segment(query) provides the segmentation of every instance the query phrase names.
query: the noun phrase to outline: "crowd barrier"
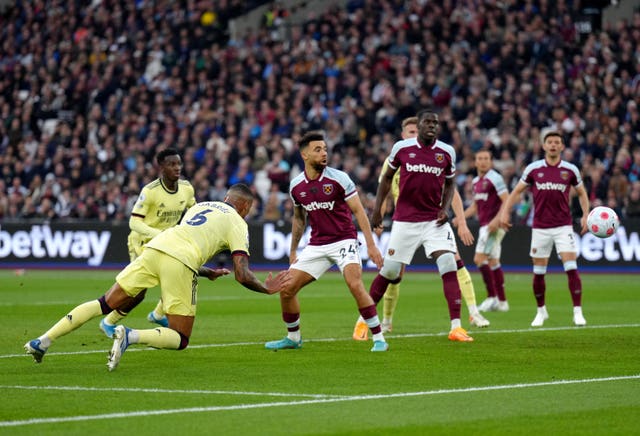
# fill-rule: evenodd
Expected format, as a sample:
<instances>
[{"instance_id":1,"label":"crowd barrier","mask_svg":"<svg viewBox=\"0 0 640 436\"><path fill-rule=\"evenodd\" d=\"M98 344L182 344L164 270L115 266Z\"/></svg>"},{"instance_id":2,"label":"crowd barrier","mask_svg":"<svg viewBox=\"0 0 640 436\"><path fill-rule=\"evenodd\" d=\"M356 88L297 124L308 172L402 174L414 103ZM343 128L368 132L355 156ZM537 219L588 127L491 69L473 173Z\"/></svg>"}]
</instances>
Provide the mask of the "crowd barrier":
<instances>
[{"instance_id":1,"label":"crowd barrier","mask_svg":"<svg viewBox=\"0 0 640 436\"><path fill-rule=\"evenodd\" d=\"M65 223L53 222L31 222L0 223L0 268L109 268L118 269L129 263L126 242L129 231L127 222L113 223L87 222ZM584 235L575 234L579 249L579 265L582 270L591 271L640 273L640 219L626 220L615 235L607 239L600 239L588 233ZM250 224L251 266L256 269L276 269L287 265L290 242L290 225L266 222ZM531 229L523 225L516 225L507 234L503 242L501 262L506 270L530 269L529 247ZM434 262L426 258L423 249L418 249L409 270L435 270ZM461 256L468 265L472 265L474 247L465 247L458 241ZM374 264L369 261L363 237L359 235L362 244L361 251L364 266L373 270ZM383 252L390 234L387 230L376 241ZM211 262L229 265L229 258L223 253ZM561 269L561 262L552 255L550 270ZM309 235L308 230L301 243L301 248L305 244ZM477 226L471 225L472 232L477 236Z\"/></svg>"}]
</instances>

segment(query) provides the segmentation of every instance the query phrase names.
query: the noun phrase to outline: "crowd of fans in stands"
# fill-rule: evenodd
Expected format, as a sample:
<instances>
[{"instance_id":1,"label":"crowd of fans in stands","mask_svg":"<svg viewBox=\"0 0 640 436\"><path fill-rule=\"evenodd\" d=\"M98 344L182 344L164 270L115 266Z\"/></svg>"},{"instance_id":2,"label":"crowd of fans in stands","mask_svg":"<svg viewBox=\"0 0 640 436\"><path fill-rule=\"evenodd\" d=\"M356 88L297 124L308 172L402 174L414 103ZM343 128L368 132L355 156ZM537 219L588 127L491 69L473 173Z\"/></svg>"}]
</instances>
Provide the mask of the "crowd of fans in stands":
<instances>
[{"instance_id":1,"label":"crowd of fans in stands","mask_svg":"<svg viewBox=\"0 0 640 436\"><path fill-rule=\"evenodd\" d=\"M43 0L16 3L0 19L0 219L69 219L126 220L142 186L157 177L153 156L165 146L179 148L184 162L184 177L194 185L198 201L220 199L228 186L239 181L252 185L258 200L251 219L286 220L292 215L287 182L303 168L296 146L300 134L312 128L325 130L332 165L349 173L359 187L365 205L372 205L381 164L398 137L401 120L427 105L439 108L442 125L440 139L454 146L458 156L458 187L468 202L475 150L490 148L497 167L512 187L528 162L541 157L541 132L549 127L563 132L567 146L564 158L580 167L593 206L601 204L615 208L622 217L640 217L640 11L620 22L581 34L579 1L515 0L487 1L361 0L294 24L282 10L270 9L261 27L238 39L228 39L227 21L258 2L223 1L201 2L98 0L86 5L79 1ZM526 197L515 212L525 219L529 208Z\"/></svg>"}]
</instances>

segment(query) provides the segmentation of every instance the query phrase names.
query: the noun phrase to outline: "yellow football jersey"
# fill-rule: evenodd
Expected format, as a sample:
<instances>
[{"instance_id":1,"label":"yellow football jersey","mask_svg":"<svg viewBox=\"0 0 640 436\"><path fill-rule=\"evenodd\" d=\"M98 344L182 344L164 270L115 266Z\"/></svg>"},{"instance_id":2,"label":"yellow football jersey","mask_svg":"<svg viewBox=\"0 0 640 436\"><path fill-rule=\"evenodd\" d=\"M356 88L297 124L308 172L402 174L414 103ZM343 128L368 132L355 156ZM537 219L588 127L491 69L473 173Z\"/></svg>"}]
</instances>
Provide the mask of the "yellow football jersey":
<instances>
[{"instance_id":1,"label":"yellow football jersey","mask_svg":"<svg viewBox=\"0 0 640 436\"><path fill-rule=\"evenodd\" d=\"M216 254L224 250L230 250L232 254L239 252L249 254L249 239L248 226L246 222L231 205L218 201L197 203L187 211L179 225L166 230L155 237L146 246L161 251L177 259L196 272L203 265Z\"/></svg>"},{"instance_id":2,"label":"yellow football jersey","mask_svg":"<svg viewBox=\"0 0 640 436\"><path fill-rule=\"evenodd\" d=\"M399 194L400 172L398 169L394 175L391 184L391 194L396 205ZM379 180L379 184L381 181L383 176L386 172L389 166L388 159L385 159L380 175Z\"/></svg>"},{"instance_id":3,"label":"yellow football jersey","mask_svg":"<svg viewBox=\"0 0 640 436\"><path fill-rule=\"evenodd\" d=\"M184 211L195 204L195 198L194 189L190 182L183 180L178 180L178 189L174 192L168 191L160 179L157 179L152 182L144 186L136 202L133 207L131 214L141 216L144 223L150 227L163 231L176 225L182 216ZM132 230L129 235L128 240L129 249L134 251L139 255L142 246L148 242L151 238Z\"/></svg>"}]
</instances>

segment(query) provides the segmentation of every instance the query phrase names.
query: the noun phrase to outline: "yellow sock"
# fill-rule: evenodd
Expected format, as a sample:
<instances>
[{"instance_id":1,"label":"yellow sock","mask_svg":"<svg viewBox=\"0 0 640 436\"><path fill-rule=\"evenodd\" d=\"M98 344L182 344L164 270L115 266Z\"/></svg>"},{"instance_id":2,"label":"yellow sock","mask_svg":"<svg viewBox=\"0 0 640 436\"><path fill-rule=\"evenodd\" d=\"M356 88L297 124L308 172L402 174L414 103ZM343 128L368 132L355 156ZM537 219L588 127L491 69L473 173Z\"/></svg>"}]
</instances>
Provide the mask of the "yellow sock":
<instances>
[{"instance_id":1,"label":"yellow sock","mask_svg":"<svg viewBox=\"0 0 640 436\"><path fill-rule=\"evenodd\" d=\"M71 332L84 324L88 321L102 314L100 303L98 300L93 300L77 306L73 309L46 332L44 336L47 336L50 340L54 340Z\"/></svg>"},{"instance_id":2,"label":"yellow sock","mask_svg":"<svg viewBox=\"0 0 640 436\"><path fill-rule=\"evenodd\" d=\"M392 319L398 301L399 295L400 283L394 284L389 284L383 298L383 319Z\"/></svg>"},{"instance_id":3,"label":"yellow sock","mask_svg":"<svg viewBox=\"0 0 640 436\"><path fill-rule=\"evenodd\" d=\"M474 288L472 280L470 275L466 267L464 267L457 270L457 276L462 295L464 299L467 306L468 307L476 306L476 300Z\"/></svg>"},{"instance_id":4,"label":"yellow sock","mask_svg":"<svg viewBox=\"0 0 640 436\"><path fill-rule=\"evenodd\" d=\"M163 307L162 300L159 300L154 310L155 315L157 319L162 318L165 314Z\"/></svg>"},{"instance_id":5,"label":"yellow sock","mask_svg":"<svg viewBox=\"0 0 640 436\"><path fill-rule=\"evenodd\" d=\"M137 332L138 340L134 343L138 343L161 349L178 349L180 346L181 338L178 332L172 329L163 327L157 327L157 328L141 330L135 330L135 335Z\"/></svg>"},{"instance_id":6,"label":"yellow sock","mask_svg":"<svg viewBox=\"0 0 640 436\"><path fill-rule=\"evenodd\" d=\"M107 323L113 325L117 324L118 322L126 316L126 314L122 315L119 311L114 310L105 317L106 324Z\"/></svg>"}]
</instances>

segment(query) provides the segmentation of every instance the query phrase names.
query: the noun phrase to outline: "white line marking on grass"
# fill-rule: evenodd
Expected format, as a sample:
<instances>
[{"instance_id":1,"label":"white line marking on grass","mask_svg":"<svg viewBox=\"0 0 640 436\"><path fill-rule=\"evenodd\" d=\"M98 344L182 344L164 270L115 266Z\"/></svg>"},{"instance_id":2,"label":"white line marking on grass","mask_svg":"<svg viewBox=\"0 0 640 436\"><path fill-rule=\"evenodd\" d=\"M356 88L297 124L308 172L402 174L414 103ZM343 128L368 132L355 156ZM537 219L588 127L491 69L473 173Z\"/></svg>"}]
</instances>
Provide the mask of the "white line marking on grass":
<instances>
[{"instance_id":1,"label":"white line marking on grass","mask_svg":"<svg viewBox=\"0 0 640 436\"><path fill-rule=\"evenodd\" d=\"M35 390L81 391L102 392L119 392L142 393L159 393L182 394L236 395L249 396L298 397L323 398L347 398L350 396L340 395L314 394L279 392L262 392L240 391L207 390L185 389L136 388L126 388L110 387L106 388L96 387L74 386L42 386L0 385L0 389Z\"/></svg>"},{"instance_id":2,"label":"white line marking on grass","mask_svg":"<svg viewBox=\"0 0 640 436\"><path fill-rule=\"evenodd\" d=\"M145 416L153 416L183 413L194 413L241 410L304 405L333 403L340 402L412 397L463 393L518 389L563 385L592 383L640 379L640 375L635 375L573 380L564 380L545 382L473 387L414 392L406 392L391 394L379 394L352 396L333 398L323 398L307 400L284 402L275 402L252 404L244 404L229 406L194 407L189 408L141 411L93 415L84 415L64 417L36 418L26 420L0 421L0 427L13 427L40 424L48 424L111 419L116 418L127 418Z\"/></svg>"},{"instance_id":3,"label":"white line marking on grass","mask_svg":"<svg viewBox=\"0 0 640 436\"><path fill-rule=\"evenodd\" d=\"M634 328L640 327L640 323L633 323L631 324L591 325L578 327L574 326L539 328L511 329L497 330L470 330L469 332L475 335L478 334L524 333L578 330L603 329ZM258 342L243 342L189 345L188 349L218 348L242 346L248 346L263 345L264 341ZM386 335L386 338L408 338L439 337L448 335L448 332L439 332L437 333L420 333L408 334ZM100 350L86 350L74 352L50 352L45 356L72 355L80 355L100 353L109 353L107 348ZM305 339L304 342L327 342L352 341L352 338L350 337ZM144 348L128 348L126 352L156 351L156 349L146 347ZM6 355L0 355L0 359L11 358L24 358L27 354L10 354Z\"/></svg>"}]
</instances>

